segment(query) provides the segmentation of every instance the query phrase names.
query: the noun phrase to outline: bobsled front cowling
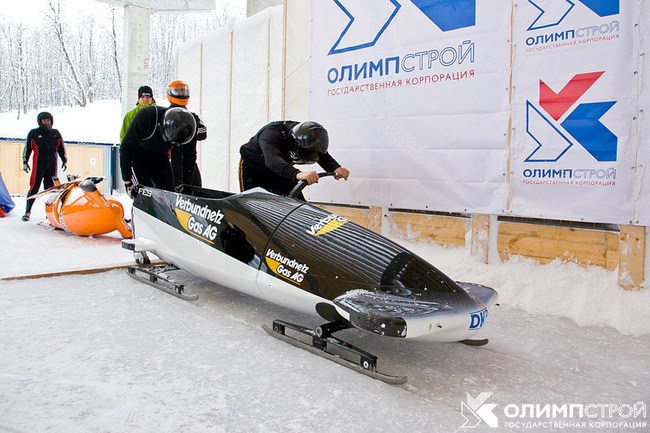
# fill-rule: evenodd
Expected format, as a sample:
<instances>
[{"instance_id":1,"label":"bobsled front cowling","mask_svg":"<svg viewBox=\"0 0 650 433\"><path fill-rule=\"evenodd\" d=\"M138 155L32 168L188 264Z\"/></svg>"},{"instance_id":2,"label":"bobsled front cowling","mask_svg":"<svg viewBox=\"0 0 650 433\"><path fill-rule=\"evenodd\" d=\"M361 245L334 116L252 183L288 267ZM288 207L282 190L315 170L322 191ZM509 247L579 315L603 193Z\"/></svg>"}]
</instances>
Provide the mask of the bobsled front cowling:
<instances>
[{"instance_id":1,"label":"bobsled front cowling","mask_svg":"<svg viewBox=\"0 0 650 433\"><path fill-rule=\"evenodd\" d=\"M451 341L469 338L479 330L481 326L473 326L473 314L486 310L489 306L470 294L443 273L419 257L395 243L355 223L311 205L304 204L289 215L275 231L266 250L262 270L275 275L293 285L332 302L343 317L358 328L383 335L406 338L416 338L434 341ZM494 298L486 297L492 303Z\"/></svg>"}]
</instances>

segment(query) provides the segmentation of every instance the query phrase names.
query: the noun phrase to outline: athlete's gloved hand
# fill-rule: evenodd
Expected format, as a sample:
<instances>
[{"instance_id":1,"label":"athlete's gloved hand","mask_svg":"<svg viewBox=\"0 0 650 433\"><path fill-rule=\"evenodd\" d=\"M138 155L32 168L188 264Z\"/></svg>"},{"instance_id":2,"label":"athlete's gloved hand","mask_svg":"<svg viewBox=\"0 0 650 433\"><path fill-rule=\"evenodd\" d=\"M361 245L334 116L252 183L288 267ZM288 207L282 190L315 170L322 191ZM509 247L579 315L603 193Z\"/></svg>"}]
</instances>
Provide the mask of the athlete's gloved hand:
<instances>
[{"instance_id":1,"label":"athlete's gloved hand","mask_svg":"<svg viewBox=\"0 0 650 433\"><path fill-rule=\"evenodd\" d=\"M135 189L135 185L130 181L126 181L124 182L127 194L133 199L135 198L136 193Z\"/></svg>"},{"instance_id":2,"label":"athlete's gloved hand","mask_svg":"<svg viewBox=\"0 0 650 433\"><path fill-rule=\"evenodd\" d=\"M28 163L24 162L26 163L23 163L23 169L27 174L30 170L30 168L28 164Z\"/></svg>"},{"instance_id":3,"label":"athlete's gloved hand","mask_svg":"<svg viewBox=\"0 0 650 433\"><path fill-rule=\"evenodd\" d=\"M62 165L62 170L65 172L67 168L67 162L63 162Z\"/></svg>"}]
</instances>

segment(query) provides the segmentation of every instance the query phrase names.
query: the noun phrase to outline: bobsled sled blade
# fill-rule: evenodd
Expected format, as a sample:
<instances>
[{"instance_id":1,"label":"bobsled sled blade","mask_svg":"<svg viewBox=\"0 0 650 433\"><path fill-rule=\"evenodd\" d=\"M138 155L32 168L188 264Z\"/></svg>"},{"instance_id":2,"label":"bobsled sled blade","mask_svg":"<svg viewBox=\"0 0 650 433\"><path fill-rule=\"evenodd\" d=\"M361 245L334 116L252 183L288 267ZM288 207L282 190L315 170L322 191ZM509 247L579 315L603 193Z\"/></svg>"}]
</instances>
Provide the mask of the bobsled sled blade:
<instances>
[{"instance_id":1,"label":"bobsled sled blade","mask_svg":"<svg viewBox=\"0 0 650 433\"><path fill-rule=\"evenodd\" d=\"M367 376L391 385L401 385L407 382L408 377L387 375L376 370L376 365L377 357L335 337L330 336L323 338L317 335L317 332L311 329L283 321L275 320L272 329L265 325L262 325L264 330L270 335L275 338L328 360L332 361L340 365ZM358 363L350 360L326 350L330 345L339 351L354 355L360 356L360 360ZM287 328L307 336L311 338L312 343L311 345L299 339L285 334Z\"/></svg>"},{"instance_id":2,"label":"bobsled sled blade","mask_svg":"<svg viewBox=\"0 0 650 433\"><path fill-rule=\"evenodd\" d=\"M185 294L184 289L184 285L178 283L164 272L171 270L179 270L174 265L158 265L150 267L146 267L131 265L126 270L127 274L133 278L148 285L184 300L191 301L198 299L198 294Z\"/></svg>"}]
</instances>

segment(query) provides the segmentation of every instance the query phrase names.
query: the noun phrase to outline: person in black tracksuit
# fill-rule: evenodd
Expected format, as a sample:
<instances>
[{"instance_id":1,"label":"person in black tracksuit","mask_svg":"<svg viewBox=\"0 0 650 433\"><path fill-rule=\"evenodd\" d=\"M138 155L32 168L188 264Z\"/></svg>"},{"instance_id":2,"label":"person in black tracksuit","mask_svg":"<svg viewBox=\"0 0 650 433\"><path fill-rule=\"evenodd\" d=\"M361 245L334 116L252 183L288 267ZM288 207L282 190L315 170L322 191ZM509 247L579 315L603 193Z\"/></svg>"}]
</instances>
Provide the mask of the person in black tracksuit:
<instances>
[{"instance_id":1,"label":"person in black tracksuit","mask_svg":"<svg viewBox=\"0 0 650 433\"><path fill-rule=\"evenodd\" d=\"M244 191L256 187L261 187L271 192L282 195L288 195L299 180L305 180L309 185L318 182L318 176L316 171L301 171L293 164L309 164L317 162L324 170L336 173L335 179L348 178L350 172L341 166L328 152L329 141L327 132L323 126L315 122L275 121L264 126L251 138L249 142L241 146L240 151L241 158L239 174L240 190Z\"/></svg>"},{"instance_id":2,"label":"person in black tracksuit","mask_svg":"<svg viewBox=\"0 0 650 433\"><path fill-rule=\"evenodd\" d=\"M39 191L42 182L44 189L48 189L54 186L53 176L56 177L57 152L62 162L62 168L65 172L67 165L67 159L65 145L61 136L58 130L52 128L53 122L53 116L47 112L42 112L37 115L38 128L32 129L28 134L25 145L22 158L23 164L23 170L27 173L31 170L28 162L33 152L32 165L32 172L30 178L30 189L27 195L26 207L26 211L22 219L24 221L29 221L34 199L28 198Z\"/></svg>"},{"instance_id":3,"label":"person in black tracksuit","mask_svg":"<svg viewBox=\"0 0 650 433\"><path fill-rule=\"evenodd\" d=\"M121 175L129 195L134 196L133 187L137 184L154 187L170 191L174 191L174 178L169 157L170 150L175 146L182 146L191 142L195 135L197 127L195 119L191 112L179 107L168 107L150 106L142 109L138 112L129 126L120 146L120 153ZM183 162L183 170L192 170L196 161L189 158Z\"/></svg>"},{"instance_id":4,"label":"person in black tracksuit","mask_svg":"<svg viewBox=\"0 0 650 433\"><path fill-rule=\"evenodd\" d=\"M195 113L191 112L195 119L197 126L197 130L194 138L188 143L182 146L174 146L171 150L170 154L174 179L174 186L175 188L183 184L191 185L201 187L202 183L201 173L197 164L197 141L201 141L207 139L207 128L200 118ZM185 161L193 161L194 165L185 164ZM176 105L172 104L172 107Z\"/></svg>"},{"instance_id":5,"label":"person in black tracksuit","mask_svg":"<svg viewBox=\"0 0 650 433\"><path fill-rule=\"evenodd\" d=\"M174 179L174 187L176 188L183 184L201 187L202 183L201 175L197 162L197 141L204 141L207 137L207 128L198 115L192 112L197 125L197 129L196 134L189 143L182 146L176 146L172 148L170 155ZM172 107L181 107L186 108L189 101L190 93L190 89L188 84L181 80L175 80L168 84L166 92L168 100ZM194 161L192 166L184 162L189 161Z\"/></svg>"}]
</instances>

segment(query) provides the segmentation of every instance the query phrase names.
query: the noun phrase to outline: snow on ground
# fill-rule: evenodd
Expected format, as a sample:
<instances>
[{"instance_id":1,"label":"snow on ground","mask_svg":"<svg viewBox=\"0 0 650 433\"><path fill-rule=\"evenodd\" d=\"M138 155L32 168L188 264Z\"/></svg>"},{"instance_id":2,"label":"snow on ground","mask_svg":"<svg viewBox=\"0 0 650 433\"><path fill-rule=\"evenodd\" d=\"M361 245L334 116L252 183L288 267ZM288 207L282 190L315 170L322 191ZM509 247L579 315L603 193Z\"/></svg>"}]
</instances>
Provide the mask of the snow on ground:
<instances>
[{"instance_id":1,"label":"snow on ground","mask_svg":"<svg viewBox=\"0 0 650 433\"><path fill-rule=\"evenodd\" d=\"M501 306L493 310L479 336L491 339L484 347L471 347L456 343L428 344L386 338L350 330L342 331L341 337L379 356L379 370L410 377L404 386L389 386L269 337L260 327L278 318L309 325L319 325L318 320L235 292L179 271L175 277L185 283L188 292L201 295L196 302L183 301L129 278L122 269L95 274L12 280L8 277L122 264L131 261L131 254L120 247L120 238L115 233L91 238L76 237L37 223L45 218L43 202L36 201L30 222L21 222L24 198L16 197L17 208L0 221L0 261L0 402L0 432L121 432L338 432L342 431L433 432L466 431L478 422L473 431L646 431L650 428L645 407L650 397L648 291L626 292L616 286L616 273L559 263L543 266L517 259L501 264L484 265L464 249L450 249L420 244L405 245L454 278L486 284L501 292ZM478 410L485 418L474 418L467 406L482 393L492 393ZM489 408L499 421L497 430L487 427Z\"/></svg>"}]
</instances>

